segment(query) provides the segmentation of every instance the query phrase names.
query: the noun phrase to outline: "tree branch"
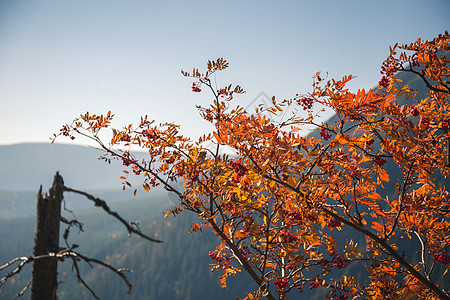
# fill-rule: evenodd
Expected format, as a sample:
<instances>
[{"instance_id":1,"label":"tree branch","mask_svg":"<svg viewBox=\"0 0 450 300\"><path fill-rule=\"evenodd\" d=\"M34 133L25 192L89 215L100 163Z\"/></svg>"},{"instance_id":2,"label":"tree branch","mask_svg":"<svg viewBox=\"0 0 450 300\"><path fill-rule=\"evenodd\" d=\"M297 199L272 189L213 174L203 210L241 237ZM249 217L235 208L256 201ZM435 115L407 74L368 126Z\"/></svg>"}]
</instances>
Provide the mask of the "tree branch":
<instances>
[{"instance_id":1,"label":"tree branch","mask_svg":"<svg viewBox=\"0 0 450 300\"><path fill-rule=\"evenodd\" d=\"M275 299L267 287L264 286L265 282L261 280L261 279L240 252L239 250L230 240L220 229L217 225L212 219L207 219L213 229L232 251L234 256L239 260L241 264L244 268L249 274L258 286L260 290L262 287L267 293L267 299L271 300L275 300Z\"/></svg>"},{"instance_id":2,"label":"tree branch","mask_svg":"<svg viewBox=\"0 0 450 300\"><path fill-rule=\"evenodd\" d=\"M37 256L19 257L13 259L4 265L0 266L0 270L7 268L15 263L20 261L19 266L11 272L10 272L0 279L0 287L10 278L21 271L21 270L25 265L34 261L49 259L63 260L66 258L72 258L77 274L77 278L93 295L97 299L99 299L95 294L84 281L81 276L78 269L77 260L80 259L84 261L89 264L92 262L102 266L110 270L120 276L127 286L128 288L127 292L130 293L132 286L123 272L126 271L131 272L127 269L117 269L106 263L100 260L93 258L88 257L72 250L73 249L64 249L56 253L50 252L46 254ZM24 293L26 289L24 288L19 294ZM28 288L28 284L26 288Z\"/></svg>"},{"instance_id":3,"label":"tree branch","mask_svg":"<svg viewBox=\"0 0 450 300\"><path fill-rule=\"evenodd\" d=\"M95 197L83 191L81 191L67 187L64 186L62 190L72 192L83 195L94 202L96 206L101 207L104 211L118 220L125 226L129 234L133 233L147 240L153 242L160 243L163 241L157 240L146 235L140 231L140 230L133 227L133 223L129 222L128 222L120 216L117 212L111 211L111 210L105 201Z\"/></svg>"}]
</instances>

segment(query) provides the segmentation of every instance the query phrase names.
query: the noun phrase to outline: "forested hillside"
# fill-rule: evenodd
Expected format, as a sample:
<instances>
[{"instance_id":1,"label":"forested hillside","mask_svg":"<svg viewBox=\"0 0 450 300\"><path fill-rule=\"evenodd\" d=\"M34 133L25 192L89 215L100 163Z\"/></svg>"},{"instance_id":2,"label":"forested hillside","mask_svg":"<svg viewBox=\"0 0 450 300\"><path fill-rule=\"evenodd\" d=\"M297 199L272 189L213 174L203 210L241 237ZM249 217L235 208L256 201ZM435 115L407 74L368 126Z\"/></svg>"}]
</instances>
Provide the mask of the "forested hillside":
<instances>
[{"instance_id":1,"label":"forested hillside","mask_svg":"<svg viewBox=\"0 0 450 300\"><path fill-rule=\"evenodd\" d=\"M246 274L240 274L236 280L231 280L229 289L221 289L217 278L218 274L210 272L208 252L215 248L215 237L210 233L187 233L195 216L191 214L182 215L176 218L170 217L163 221L162 212L172 204L165 194L161 193L154 196L132 199L111 204L112 208L131 221L139 221L142 231L165 241L161 244L152 243L134 237L129 238L121 224L95 207L87 208L75 211L76 217L83 223L84 233L73 230L70 240L80 246L78 251L96 258L105 260L114 266L128 268L134 271L127 275L133 285L131 295L126 294L126 286L119 277L105 269L83 265L81 271L90 287L103 299L233 299L235 294L242 296L246 286L253 283L246 279ZM34 216L9 220L0 220L0 240L0 257L2 263L18 255L31 255L35 223ZM59 278L61 282L58 289L59 299L94 299L84 287L80 285L71 269L71 261L59 263ZM12 299L29 280L31 268L27 267L21 274L1 287L0 299ZM63 213L68 218L74 218L67 212Z\"/></svg>"}]
</instances>

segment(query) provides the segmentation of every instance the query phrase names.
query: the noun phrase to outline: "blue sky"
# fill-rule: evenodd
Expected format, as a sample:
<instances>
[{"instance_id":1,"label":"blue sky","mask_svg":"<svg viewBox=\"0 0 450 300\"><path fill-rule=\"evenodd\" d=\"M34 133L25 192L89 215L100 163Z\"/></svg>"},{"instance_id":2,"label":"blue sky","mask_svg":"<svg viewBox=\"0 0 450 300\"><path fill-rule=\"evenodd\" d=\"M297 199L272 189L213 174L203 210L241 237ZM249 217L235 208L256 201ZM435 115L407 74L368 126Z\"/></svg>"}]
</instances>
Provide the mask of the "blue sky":
<instances>
[{"instance_id":1,"label":"blue sky","mask_svg":"<svg viewBox=\"0 0 450 300\"><path fill-rule=\"evenodd\" d=\"M218 87L230 83L242 85L248 93L235 99L236 103L245 106L261 93L283 99L310 91L312 76L318 71L328 72L330 77L340 77L347 74L353 74L359 77L350 85L352 89L373 87L380 78L379 67L388 54L389 44L414 42L418 37L430 39L450 28L450 1L444 0L312 1L191 1L39 0L0 0L0 145L27 142L48 142L51 135L59 130L60 126L82 113L105 113L109 110L116 114L115 127L138 121L141 115L147 115L159 122L172 121L181 125L184 134L194 137L209 129L198 115L195 104L207 105L212 98L206 93L191 93L192 80L182 77L180 69L190 70L194 67L203 68L208 60L223 57L230 62L230 68L215 77Z\"/></svg>"}]
</instances>

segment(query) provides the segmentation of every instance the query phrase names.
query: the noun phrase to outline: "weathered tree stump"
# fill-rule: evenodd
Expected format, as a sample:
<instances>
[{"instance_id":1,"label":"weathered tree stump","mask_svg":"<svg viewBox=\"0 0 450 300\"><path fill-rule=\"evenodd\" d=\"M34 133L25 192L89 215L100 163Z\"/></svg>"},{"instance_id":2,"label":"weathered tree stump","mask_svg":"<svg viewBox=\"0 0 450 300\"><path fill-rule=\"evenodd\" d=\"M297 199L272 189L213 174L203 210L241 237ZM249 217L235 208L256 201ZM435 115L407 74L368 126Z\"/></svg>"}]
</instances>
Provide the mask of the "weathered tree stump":
<instances>
[{"instance_id":1,"label":"weathered tree stump","mask_svg":"<svg viewBox=\"0 0 450 300\"><path fill-rule=\"evenodd\" d=\"M59 245L60 217L61 204L63 197L63 189L64 185L62 177L56 172L53 184L48 194L42 194L42 185L37 195L37 203L35 241L34 243L33 254L36 257L58 251ZM31 300L56 300L57 280L57 259L52 257L43 259L39 259L33 262L32 273Z\"/></svg>"}]
</instances>

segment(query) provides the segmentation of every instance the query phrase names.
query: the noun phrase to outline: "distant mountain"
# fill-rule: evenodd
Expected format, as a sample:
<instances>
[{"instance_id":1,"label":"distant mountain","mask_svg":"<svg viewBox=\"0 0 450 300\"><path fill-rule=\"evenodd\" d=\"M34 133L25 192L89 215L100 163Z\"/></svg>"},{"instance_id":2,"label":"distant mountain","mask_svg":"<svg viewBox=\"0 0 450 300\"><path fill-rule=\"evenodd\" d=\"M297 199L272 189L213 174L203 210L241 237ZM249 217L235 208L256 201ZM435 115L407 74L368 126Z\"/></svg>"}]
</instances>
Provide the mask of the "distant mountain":
<instances>
[{"instance_id":1,"label":"distant mountain","mask_svg":"<svg viewBox=\"0 0 450 300\"><path fill-rule=\"evenodd\" d=\"M66 186L91 193L109 202L131 198L133 192L129 190L122 191L120 178L124 166L118 161L114 161L110 164L98 159L103 152L96 149L83 146L60 144L31 143L27 144L5 145L0 146L0 219L10 219L35 215L36 197L40 186L43 185L43 192L47 192L52 183L57 170L63 178ZM65 196L73 210L74 209L93 205L90 201L80 196L65 192ZM140 178L130 175L130 181L138 186ZM154 190L168 195L163 189L158 187ZM145 153L140 151L136 157L143 157ZM146 194L142 192L137 195Z\"/></svg>"},{"instance_id":2,"label":"distant mountain","mask_svg":"<svg viewBox=\"0 0 450 300\"><path fill-rule=\"evenodd\" d=\"M58 170L63 177L67 186L79 189L87 190L110 189L120 189L122 164L114 161L110 164L104 162L98 159L103 153L96 149L82 146L62 144L31 143L29 144L0 145L0 190L19 191L38 191L41 184L47 189L51 186L55 174Z\"/></svg>"},{"instance_id":3,"label":"distant mountain","mask_svg":"<svg viewBox=\"0 0 450 300\"><path fill-rule=\"evenodd\" d=\"M37 191L4 191L0 190L0 219L12 220L13 219L29 217L35 217L36 213L36 201ZM169 203L173 204L175 200L174 200L172 195L163 189L157 189L148 194L146 192L138 193L135 198L128 190L124 191L120 190L83 190L109 203L120 201L126 201L144 197L149 199L158 198L165 198ZM89 207L93 207L94 203L82 195L66 192L64 195L64 206L71 210ZM48 191L47 189L43 190L44 193Z\"/></svg>"}]
</instances>

